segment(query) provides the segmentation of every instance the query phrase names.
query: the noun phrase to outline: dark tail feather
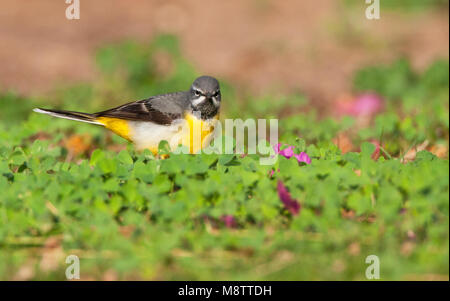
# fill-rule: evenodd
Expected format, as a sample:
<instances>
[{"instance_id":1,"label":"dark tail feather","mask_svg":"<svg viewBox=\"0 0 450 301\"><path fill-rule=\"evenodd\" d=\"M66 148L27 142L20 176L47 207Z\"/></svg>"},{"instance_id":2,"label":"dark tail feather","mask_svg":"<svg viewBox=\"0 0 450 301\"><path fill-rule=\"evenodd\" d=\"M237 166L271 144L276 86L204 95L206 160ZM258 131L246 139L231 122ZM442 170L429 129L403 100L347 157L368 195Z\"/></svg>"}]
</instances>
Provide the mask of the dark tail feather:
<instances>
[{"instance_id":1,"label":"dark tail feather","mask_svg":"<svg viewBox=\"0 0 450 301\"><path fill-rule=\"evenodd\" d=\"M36 108L32 110L38 113L47 114L56 117L61 118L78 121L90 123L94 124L103 125L102 123L96 121L96 116L93 114L84 113L71 111L57 110L44 109L40 108Z\"/></svg>"}]
</instances>

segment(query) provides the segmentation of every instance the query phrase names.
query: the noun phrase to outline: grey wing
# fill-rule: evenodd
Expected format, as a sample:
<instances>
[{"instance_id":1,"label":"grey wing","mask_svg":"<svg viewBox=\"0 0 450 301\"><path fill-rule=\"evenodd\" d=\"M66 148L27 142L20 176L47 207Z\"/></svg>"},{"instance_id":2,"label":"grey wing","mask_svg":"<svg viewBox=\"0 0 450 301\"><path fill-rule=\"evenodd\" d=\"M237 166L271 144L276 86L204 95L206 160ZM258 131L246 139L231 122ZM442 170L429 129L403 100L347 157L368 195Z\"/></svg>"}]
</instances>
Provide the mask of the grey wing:
<instances>
[{"instance_id":1,"label":"grey wing","mask_svg":"<svg viewBox=\"0 0 450 301\"><path fill-rule=\"evenodd\" d=\"M170 125L174 120L183 118L183 114L188 104L188 95L184 92L177 92L175 93L167 94L155 96L142 100L128 103L115 108L100 112L94 114L97 117L106 117L117 118L136 121L147 121L162 125Z\"/></svg>"}]
</instances>

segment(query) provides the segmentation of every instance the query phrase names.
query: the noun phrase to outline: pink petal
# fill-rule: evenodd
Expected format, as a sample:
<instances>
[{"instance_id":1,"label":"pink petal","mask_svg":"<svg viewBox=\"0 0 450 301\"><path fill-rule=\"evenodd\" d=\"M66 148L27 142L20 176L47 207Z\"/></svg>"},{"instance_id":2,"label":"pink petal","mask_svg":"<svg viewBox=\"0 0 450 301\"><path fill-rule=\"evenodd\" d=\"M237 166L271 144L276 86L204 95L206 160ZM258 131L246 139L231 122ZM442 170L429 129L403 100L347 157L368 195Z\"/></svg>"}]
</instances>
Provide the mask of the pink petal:
<instances>
[{"instance_id":1,"label":"pink petal","mask_svg":"<svg viewBox=\"0 0 450 301\"><path fill-rule=\"evenodd\" d=\"M228 228L235 228L237 225L236 221L233 215L225 215L221 217L221 221L224 222L225 226Z\"/></svg>"},{"instance_id":2,"label":"pink petal","mask_svg":"<svg viewBox=\"0 0 450 301\"><path fill-rule=\"evenodd\" d=\"M298 215L298 214L300 210L300 205L297 201L297 200L293 199L282 182L278 180L277 186L278 194L281 201L284 205L287 210L293 215Z\"/></svg>"},{"instance_id":3,"label":"pink petal","mask_svg":"<svg viewBox=\"0 0 450 301\"><path fill-rule=\"evenodd\" d=\"M350 115L355 117L362 116L372 116L380 112L384 109L384 101L381 97L376 94L372 93L366 93L358 96L354 97L347 95L342 96L337 99L335 105L337 114L341 116L344 115Z\"/></svg>"},{"instance_id":4,"label":"pink petal","mask_svg":"<svg viewBox=\"0 0 450 301\"><path fill-rule=\"evenodd\" d=\"M359 116L364 115L362 116L373 115L383 110L384 104L384 102L382 98L375 94L371 93L367 93L361 95L357 97L352 109L351 113L354 113L351 115Z\"/></svg>"},{"instance_id":5,"label":"pink petal","mask_svg":"<svg viewBox=\"0 0 450 301\"><path fill-rule=\"evenodd\" d=\"M299 153L301 154L295 154L294 156L300 164L300 162L303 162L307 164L311 164L311 158L304 152Z\"/></svg>"},{"instance_id":6,"label":"pink petal","mask_svg":"<svg viewBox=\"0 0 450 301\"><path fill-rule=\"evenodd\" d=\"M283 156L288 159L290 159L294 154L294 150L293 146L291 146L287 147L287 148L280 151L279 154Z\"/></svg>"}]
</instances>

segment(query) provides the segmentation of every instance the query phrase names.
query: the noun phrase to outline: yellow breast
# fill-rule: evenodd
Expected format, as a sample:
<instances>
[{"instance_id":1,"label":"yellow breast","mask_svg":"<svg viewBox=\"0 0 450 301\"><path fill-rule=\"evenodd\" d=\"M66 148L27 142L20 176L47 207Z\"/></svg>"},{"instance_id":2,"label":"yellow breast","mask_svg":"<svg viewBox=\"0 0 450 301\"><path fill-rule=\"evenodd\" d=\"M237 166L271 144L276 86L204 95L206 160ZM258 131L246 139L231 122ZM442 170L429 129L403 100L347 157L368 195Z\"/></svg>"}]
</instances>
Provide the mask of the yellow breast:
<instances>
[{"instance_id":1,"label":"yellow breast","mask_svg":"<svg viewBox=\"0 0 450 301\"><path fill-rule=\"evenodd\" d=\"M212 134L214 130L214 127L219 117L217 114L213 119L205 121L189 113L185 115L185 117L189 130L184 132L183 139L183 142L181 143L189 148L190 153L196 153L208 145L212 137Z\"/></svg>"}]
</instances>

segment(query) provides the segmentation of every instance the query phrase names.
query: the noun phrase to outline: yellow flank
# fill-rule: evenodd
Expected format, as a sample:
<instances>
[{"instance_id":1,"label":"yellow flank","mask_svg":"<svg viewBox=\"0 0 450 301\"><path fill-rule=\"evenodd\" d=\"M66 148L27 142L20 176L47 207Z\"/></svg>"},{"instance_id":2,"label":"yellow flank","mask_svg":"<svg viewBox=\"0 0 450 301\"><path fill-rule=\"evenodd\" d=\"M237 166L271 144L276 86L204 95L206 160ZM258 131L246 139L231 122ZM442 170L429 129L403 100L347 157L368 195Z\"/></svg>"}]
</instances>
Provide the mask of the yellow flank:
<instances>
[{"instance_id":1,"label":"yellow flank","mask_svg":"<svg viewBox=\"0 0 450 301\"><path fill-rule=\"evenodd\" d=\"M189 147L190 153L195 154L200 150L208 145L211 137L207 137L214 131L214 126L220 116L216 115L213 120L206 121L202 120L191 114L187 113L185 116L185 120L186 120L188 124L189 132L184 133L184 137L182 139L183 143L182 144Z\"/></svg>"},{"instance_id":2,"label":"yellow flank","mask_svg":"<svg viewBox=\"0 0 450 301\"><path fill-rule=\"evenodd\" d=\"M96 121L101 123L108 129L112 131L123 138L131 142L132 142L130 135L130 128L127 120L120 119L116 118L104 117L100 117L96 119Z\"/></svg>"}]
</instances>

